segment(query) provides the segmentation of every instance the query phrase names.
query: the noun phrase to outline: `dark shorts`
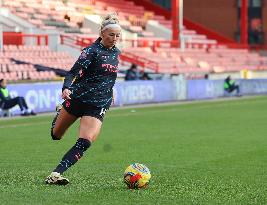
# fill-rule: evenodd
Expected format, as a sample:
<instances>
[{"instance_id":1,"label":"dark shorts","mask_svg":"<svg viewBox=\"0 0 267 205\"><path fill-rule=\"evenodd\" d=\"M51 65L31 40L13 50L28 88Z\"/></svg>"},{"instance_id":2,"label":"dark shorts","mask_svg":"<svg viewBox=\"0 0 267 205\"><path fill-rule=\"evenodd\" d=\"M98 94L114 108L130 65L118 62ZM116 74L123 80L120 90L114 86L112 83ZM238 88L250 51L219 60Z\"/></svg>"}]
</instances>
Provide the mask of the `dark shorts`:
<instances>
[{"instance_id":1,"label":"dark shorts","mask_svg":"<svg viewBox=\"0 0 267 205\"><path fill-rule=\"evenodd\" d=\"M62 105L63 105L64 108L68 113L77 117L88 116L94 117L98 119L102 122L103 122L104 117L107 110L106 108L97 107L95 106L89 105L80 101L76 99L72 99L68 100L65 100Z\"/></svg>"}]
</instances>

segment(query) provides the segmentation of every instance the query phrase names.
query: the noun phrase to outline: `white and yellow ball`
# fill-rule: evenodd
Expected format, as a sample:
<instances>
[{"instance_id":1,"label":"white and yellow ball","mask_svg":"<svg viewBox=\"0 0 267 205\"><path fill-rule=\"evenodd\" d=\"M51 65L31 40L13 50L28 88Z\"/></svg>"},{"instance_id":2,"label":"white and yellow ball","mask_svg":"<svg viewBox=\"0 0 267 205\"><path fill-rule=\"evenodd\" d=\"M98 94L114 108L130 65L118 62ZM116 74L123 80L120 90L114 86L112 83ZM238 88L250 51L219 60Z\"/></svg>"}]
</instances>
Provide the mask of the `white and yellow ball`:
<instances>
[{"instance_id":1,"label":"white and yellow ball","mask_svg":"<svg viewBox=\"0 0 267 205\"><path fill-rule=\"evenodd\" d=\"M129 189L134 189L145 188L149 183L151 176L150 170L144 165L139 163L134 163L127 167L124 173L124 181L127 185Z\"/></svg>"}]
</instances>

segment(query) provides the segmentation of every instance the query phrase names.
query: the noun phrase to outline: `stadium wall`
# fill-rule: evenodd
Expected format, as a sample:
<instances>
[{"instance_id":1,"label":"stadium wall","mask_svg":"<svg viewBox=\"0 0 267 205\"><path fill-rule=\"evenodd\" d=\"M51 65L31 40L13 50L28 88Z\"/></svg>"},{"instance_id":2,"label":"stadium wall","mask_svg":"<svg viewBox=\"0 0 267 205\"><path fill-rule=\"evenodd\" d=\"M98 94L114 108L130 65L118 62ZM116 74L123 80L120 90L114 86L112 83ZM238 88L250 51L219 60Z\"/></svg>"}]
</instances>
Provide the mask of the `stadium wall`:
<instances>
[{"instance_id":1,"label":"stadium wall","mask_svg":"<svg viewBox=\"0 0 267 205\"><path fill-rule=\"evenodd\" d=\"M223 87L224 81L222 80L190 80L188 81L187 82L187 100L211 99L222 97L236 96L236 91L230 94L224 91ZM240 94L243 95L252 95L263 94L267 94L267 79L252 79L248 80L237 80L237 83L240 87Z\"/></svg>"},{"instance_id":2,"label":"stadium wall","mask_svg":"<svg viewBox=\"0 0 267 205\"><path fill-rule=\"evenodd\" d=\"M236 4L236 0L207 0L203 1L197 0L185 0L184 3L184 13L185 17L197 23L201 24L218 32L234 40L235 38L235 33L237 29L238 19Z\"/></svg>"},{"instance_id":3,"label":"stadium wall","mask_svg":"<svg viewBox=\"0 0 267 205\"><path fill-rule=\"evenodd\" d=\"M234 93L230 95L225 93L223 89L223 80L190 80L186 81L183 77L178 77L171 80L159 80L122 82L118 81L115 85L114 90L114 106L120 106L136 104L169 102L171 101L192 100L209 99L234 95ZM37 113L46 112L51 112L55 110L56 105L62 101L60 96L62 83L60 82L47 82L45 83L13 84L8 85L11 96L24 96L30 108L34 109ZM267 94L267 79L255 79L253 80L241 80L237 81L240 86L241 94L246 95L263 94ZM18 106L12 109L12 113L16 115L20 112Z\"/></svg>"}]
</instances>

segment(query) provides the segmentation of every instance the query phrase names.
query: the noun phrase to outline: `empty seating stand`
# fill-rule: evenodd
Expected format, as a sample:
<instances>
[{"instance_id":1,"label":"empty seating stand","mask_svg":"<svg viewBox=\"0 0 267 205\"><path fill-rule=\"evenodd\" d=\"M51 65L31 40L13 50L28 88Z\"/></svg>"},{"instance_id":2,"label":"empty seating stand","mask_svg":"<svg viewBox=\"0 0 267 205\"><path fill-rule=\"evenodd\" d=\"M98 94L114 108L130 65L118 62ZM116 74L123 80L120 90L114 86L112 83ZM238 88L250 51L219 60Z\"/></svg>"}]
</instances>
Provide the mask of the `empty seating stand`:
<instances>
[{"instance_id":1,"label":"empty seating stand","mask_svg":"<svg viewBox=\"0 0 267 205\"><path fill-rule=\"evenodd\" d=\"M4 78L11 81L24 80L53 80L57 78L57 76L54 70L57 69L65 70L69 70L73 63L74 63L74 59L68 54L64 52L58 52L52 51L46 46L16 46L11 45L5 46L2 52L0 52L0 78Z\"/></svg>"},{"instance_id":2,"label":"empty seating stand","mask_svg":"<svg viewBox=\"0 0 267 205\"><path fill-rule=\"evenodd\" d=\"M186 73L207 73L214 72L212 73L233 72L239 72L242 70L267 70L267 58L263 57L256 53L252 53L245 49L240 49L218 48L206 49L188 48L182 51L177 48L157 48L154 53L151 48L135 47L137 48L132 47L124 49L125 53L133 56L137 59L141 59L143 62L148 61L153 62L155 66L151 70L162 73L171 73L175 74Z\"/></svg>"},{"instance_id":3,"label":"empty seating stand","mask_svg":"<svg viewBox=\"0 0 267 205\"><path fill-rule=\"evenodd\" d=\"M12 13L28 21L37 27L43 29L55 29L69 33L86 33L93 32L89 29L83 29L82 24L86 14L94 14L103 15L110 12L117 12L121 21L121 24L123 28L131 32L136 33L141 37L145 37L150 38L156 35L152 32L146 31L146 25L148 20L153 20L157 21L168 29L171 29L171 21L164 18L164 16L158 15L150 11L146 11L142 6L135 5L134 2L123 0L69 0L66 4L61 0L36 0L38 1L30 0L15 0L13 1L4 1L3 5L11 10ZM204 35L198 35L195 31L184 28L183 33L187 40L192 43L216 43L216 41L209 39Z\"/></svg>"},{"instance_id":4,"label":"empty seating stand","mask_svg":"<svg viewBox=\"0 0 267 205\"><path fill-rule=\"evenodd\" d=\"M145 31L147 21L151 19L157 21L166 28L171 29L171 21L160 15L156 15L155 13L146 11L142 6L136 6L133 2L124 0L70 0L65 3L61 0L15 0L13 1L4 1L4 6L9 8L15 14L27 20L37 27L45 29L54 29L63 30L66 32L80 32L90 34L91 30L83 28L77 25L82 22L86 14L97 14L102 15L111 12L117 12L119 16L122 27L141 36L146 37L149 39L155 38L153 33ZM136 52L136 48L124 49L129 53L150 61L157 65L155 69L158 72L180 73L193 72L236 72L243 69L254 70L267 70L267 61L265 57L262 57L245 49L231 49L224 47L219 47L214 39L208 39L207 36L197 34L196 31L183 28L183 33L188 43L192 45L192 49L187 48L182 52L178 49L160 47L155 50L148 50L140 52ZM1 71L0 75L4 75L11 79L49 79L53 77L53 72L48 73L36 74L36 67L23 65L18 66L13 64L14 62L10 60L12 55L19 60L23 60L29 62L33 65L38 65L66 70L75 61L66 54L49 51L44 48L40 50L36 48L26 48L25 52L14 51L11 55L9 50L5 50L3 54L0 53L1 63L0 69ZM201 45L214 45L214 47L209 49L193 48L196 44ZM30 49L34 50L35 55L31 55ZM25 48L19 48L20 51Z\"/></svg>"}]
</instances>

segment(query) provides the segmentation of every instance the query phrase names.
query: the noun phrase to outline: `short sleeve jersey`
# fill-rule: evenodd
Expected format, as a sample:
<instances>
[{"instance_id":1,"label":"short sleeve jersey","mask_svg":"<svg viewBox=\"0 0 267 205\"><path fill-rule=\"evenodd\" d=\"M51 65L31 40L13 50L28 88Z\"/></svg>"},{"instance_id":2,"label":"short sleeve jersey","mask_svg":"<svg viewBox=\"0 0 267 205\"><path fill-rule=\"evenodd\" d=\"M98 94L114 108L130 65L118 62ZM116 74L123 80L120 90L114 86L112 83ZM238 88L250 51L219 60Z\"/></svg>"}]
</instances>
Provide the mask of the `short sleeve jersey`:
<instances>
[{"instance_id":1,"label":"short sleeve jersey","mask_svg":"<svg viewBox=\"0 0 267 205\"><path fill-rule=\"evenodd\" d=\"M110 106L112 101L113 89L117 76L118 68L118 57L120 53L120 50L114 46L110 49L103 46L100 42L102 38L98 38L92 45L84 49L75 63L71 69L67 74L64 81L63 89L67 88L72 91L71 97L79 100L84 103L99 107L108 109Z\"/></svg>"}]
</instances>

